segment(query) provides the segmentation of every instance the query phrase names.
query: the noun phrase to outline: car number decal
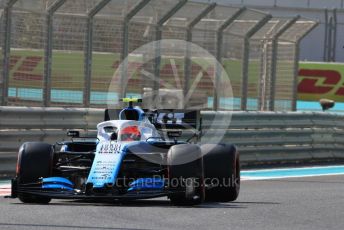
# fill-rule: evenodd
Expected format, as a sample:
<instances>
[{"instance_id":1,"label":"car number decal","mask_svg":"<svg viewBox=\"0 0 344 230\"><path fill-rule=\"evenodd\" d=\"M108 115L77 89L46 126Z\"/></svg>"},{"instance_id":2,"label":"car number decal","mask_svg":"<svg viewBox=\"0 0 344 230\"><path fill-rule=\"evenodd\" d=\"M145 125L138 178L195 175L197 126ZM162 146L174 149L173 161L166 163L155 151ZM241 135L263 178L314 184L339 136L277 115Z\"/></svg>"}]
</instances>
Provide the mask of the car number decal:
<instances>
[{"instance_id":1,"label":"car number decal","mask_svg":"<svg viewBox=\"0 0 344 230\"><path fill-rule=\"evenodd\" d=\"M122 160L123 156L122 151L122 145L117 142L102 142L98 144L95 158L93 162L91 170L86 183L92 183L94 188L101 188L108 184L114 183L114 182L117 177Z\"/></svg>"}]
</instances>

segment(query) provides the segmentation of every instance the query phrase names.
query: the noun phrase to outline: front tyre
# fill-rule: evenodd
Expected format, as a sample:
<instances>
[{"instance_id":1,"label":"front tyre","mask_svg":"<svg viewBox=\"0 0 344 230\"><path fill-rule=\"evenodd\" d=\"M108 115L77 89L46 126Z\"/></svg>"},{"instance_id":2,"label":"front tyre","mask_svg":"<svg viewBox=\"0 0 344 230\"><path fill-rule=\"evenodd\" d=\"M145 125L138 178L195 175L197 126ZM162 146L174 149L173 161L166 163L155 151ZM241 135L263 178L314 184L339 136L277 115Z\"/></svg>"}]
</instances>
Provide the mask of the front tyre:
<instances>
[{"instance_id":1,"label":"front tyre","mask_svg":"<svg viewBox=\"0 0 344 230\"><path fill-rule=\"evenodd\" d=\"M184 144L180 145L176 145L171 147L168 153L168 159L167 157L168 166L169 186L172 193L169 197L172 204L175 205L196 205L201 203L204 201L203 164L203 160L201 151L199 146L191 144Z\"/></svg>"},{"instance_id":2,"label":"front tyre","mask_svg":"<svg viewBox=\"0 0 344 230\"><path fill-rule=\"evenodd\" d=\"M29 142L23 144L20 148L18 156L17 169L17 179L19 187L24 184L37 183L40 178L46 178L52 176L53 162L53 157L54 153L53 146L49 144L37 142ZM34 203L45 204L49 203L52 199L45 197L25 194L21 194L19 191L18 196L19 200L25 203Z\"/></svg>"}]
</instances>

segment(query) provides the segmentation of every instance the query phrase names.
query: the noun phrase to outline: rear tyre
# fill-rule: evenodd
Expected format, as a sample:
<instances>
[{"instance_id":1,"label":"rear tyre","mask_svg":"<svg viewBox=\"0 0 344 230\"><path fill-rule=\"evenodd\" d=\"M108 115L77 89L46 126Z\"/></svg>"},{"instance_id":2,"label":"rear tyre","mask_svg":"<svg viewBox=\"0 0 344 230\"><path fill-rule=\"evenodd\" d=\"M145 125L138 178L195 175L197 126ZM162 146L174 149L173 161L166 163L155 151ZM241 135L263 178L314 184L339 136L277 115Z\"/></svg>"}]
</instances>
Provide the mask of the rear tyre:
<instances>
[{"instance_id":1,"label":"rear tyre","mask_svg":"<svg viewBox=\"0 0 344 230\"><path fill-rule=\"evenodd\" d=\"M190 144L183 144L171 147L168 153L168 157L167 161L168 163L169 185L170 189L173 193L169 196L170 200L173 205L196 205L202 203L204 199L203 166L203 161L201 151L199 146Z\"/></svg>"},{"instance_id":2,"label":"rear tyre","mask_svg":"<svg viewBox=\"0 0 344 230\"><path fill-rule=\"evenodd\" d=\"M18 187L22 184L37 183L40 178L44 178L52 176L53 158L54 151L52 145L43 143L35 142L29 142L22 145L19 151L17 166L17 173ZM46 204L50 202L51 198L44 197L18 193L18 199L24 203L33 203Z\"/></svg>"},{"instance_id":3,"label":"rear tyre","mask_svg":"<svg viewBox=\"0 0 344 230\"><path fill-rule=\"evenodd\" d=\"M234 145L218 144L206 144L201 146L202 151L204 160L204 166L205 182L208 187L206 191L205 200L211 202L229 202L234 201L238 198L240 190L240 163L239 154L236 149Z\"/></svg>"}]
</instances>

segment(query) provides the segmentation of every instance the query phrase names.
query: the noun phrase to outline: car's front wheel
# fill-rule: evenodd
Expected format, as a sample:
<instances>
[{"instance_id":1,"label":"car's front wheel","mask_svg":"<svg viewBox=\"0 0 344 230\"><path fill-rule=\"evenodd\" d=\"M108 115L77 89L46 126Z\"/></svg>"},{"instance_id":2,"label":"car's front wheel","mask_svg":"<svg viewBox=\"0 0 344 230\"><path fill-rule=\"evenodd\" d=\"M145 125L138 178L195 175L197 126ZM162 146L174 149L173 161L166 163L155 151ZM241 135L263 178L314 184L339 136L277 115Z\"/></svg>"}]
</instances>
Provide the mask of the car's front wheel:
<instances>
[{"instance_id":1,"label":"car's front wheel","mask_svg":"<svg viewBox=\"0 0 344 230\"><path fill-rule=\"evenodd\" d=\"M194 205L202 203L204 199L203 166L203 161L201 151L199 146L191 144L184 144L171 147L168 153L168 163L169 185L170 190L172 193L169 197L173 205Z\"/></svg>"},{"instance_id":2,"label":"car's front wheel","mask_svg":"<svg viewBox=\"0 0 344 230\"><path fill-rule=\"evenodd\" d=\"M36 142L29 142L23 144L20 148L18 156L17 169L17 180L18 186L25 185L32 183L37 183L40 178L44 178L52 176L53 159L54 151L52 145L44 143ZM44 204L48 203L52 200L47 197L26 194L19 191L18 194L18 198L24 203L35 203Z\"/></svg>"}]
</instances>

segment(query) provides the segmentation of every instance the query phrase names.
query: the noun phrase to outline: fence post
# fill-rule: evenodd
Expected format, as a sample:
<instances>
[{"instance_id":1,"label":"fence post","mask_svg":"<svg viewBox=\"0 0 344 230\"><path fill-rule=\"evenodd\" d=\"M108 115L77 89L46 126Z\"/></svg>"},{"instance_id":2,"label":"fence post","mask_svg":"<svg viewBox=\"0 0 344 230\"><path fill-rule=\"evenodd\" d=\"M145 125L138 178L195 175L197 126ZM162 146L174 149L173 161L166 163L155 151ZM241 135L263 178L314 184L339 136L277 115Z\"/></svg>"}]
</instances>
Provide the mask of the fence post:
<instances>
[{"instance_id":1,"label":"fence post","mask_svg":"<svg viewBox=\"0 0 344 230\"><path fill-rule=\"evenodd\" d=\"M300 45L300 41L312 31L315 27L319 25L319 22L316 22L300 37L299 36L297 40L295 43L295 57L294 62L295 60L294 67L294 81L293 92L292 111L296 111L297 109L297 101L298 97L297 95L298 91L298 87L299 69L299 63Z\"/></svg>"},{"instance_id":2,"label":"fence post","mask_svg":"<svg viewBox=\"0 0 344 230\"><path fill-rule=\"evenodd\" d=\"M160 80L160 75L161 55L161 44L162 34L163 24L169 19L181 8L186 4L188 0L180 0L175 6L164 15L162 17L157 23L156 28L156 34L155 41L156 39L155 53L154 74L153 95L153 102L156 107L157 104L157 99L159 98Z\"/></svg>"},{"instance_id":3,"label":"fence post","mask_svg":"<svg viewBox=\"0 0 344 230\"><path fill-rule=\"evenodd\" d=\"M243 62L242 67L242 87L241 89L242 93L241 100L241 110L245 111L247 108L248 83L248 79L249 61L250 38L262 27L273 17L269 14L268 14L256 23L256 25L249 30L244 37L243 57L242 62Z\"/></svg>"},{"instance_id":4,"label":"fence post","mask_svg":"<svg viewBox=\"0 0 344 230\"><path fill-rule=\"evenodd\" d=\"M84 72L85 70L83 97L83 104L85 108L90 107L91 93L91 87L92 65L93 43L93 20L95 15L108 4L111 0L103 0L90 10L87 16L86 35L85 44L86 42L84 54L85 58L85 64L84 62L85 67Z\"/></svg>"},{"instance_id":5,"label":"fence post","mask_svg":"<svg viewBox=\"0 0 344 230\"><path fill-rule=\"evenodd\" d=\"M3 81L2 90L1 105L6 106L8 102L9 79L10 67L10 61L11 31L12 11L13 5L18 1L16 0L9 0L6 4L4 10L4 39L2 51L3 51Z\"/></svg>"},{"instance_id":6,"label":"fence post","mask_svg":"<svg viewBox=\"0 0 344 230\"><path fill-rule=\"evenodd\" d=\"M275 101L276 81L277 64L278 54L278 41L280 36L292 26L300 19L299 15L292 19L287 21L274 35L272 38L272 56L271 61L270 78L270 93L269 104L269 108L270 112L275 110Z\"/></svg>"},{"instance_id":7,"label":"fence post","mask_svg":"<svg viewBox=\"0 0 344 230\"><path fill-rule=\"evenodd\" d=\"M129 53L129 24L131 19L143 8L152 0L142 0L136 4L127 14L124 19L123 26L123 32L122 49L121 58L120 56L121 62L121 74L120 85L122 86L126 85L124 83L126 78L129 76L127 76L128 70L128 58L127 60ZM126 95L126 87L123 87L120 97L120 98L124 98Z\"/></svg>"},{"instance_id":8,"label":"fence post","mask_svg":"<svg viewBox=\"0 0 344 230\"><path fill-rule=\"evenodd\" d=\"M53 16L56 11L61 7L62 7L66 0L57 0L47 9L46 34L46 43L45 50L44 65L44 69L43 100L43 104L45 107L49 107L51 103L51 75L52 71L51 69L52 63L52 59L53 27Z\"/></svg>"},{"instance_id":9,"label":"fence post","mask_svg":"<svg viewBox=\"0 0 344 230\"><path fill-rule=\"evenodd\" d=\"M213 110L217 111L219 106L219 101L217 88L219 87L221 77L222 73L222 67L218 65L221 64L222 66L222 58L223 52L222 54L223 42L223 34L224 30L234 22L246 9L246 7L241 7L243 8L238 9L233 15L224 21L218 29L216 33L217 33L216 51L216 55L217 63L215 73L215 85L213 95Z\"/></svg>"},{"instance_id":10,"label":"fence post","mask_svg":"<svg viewBox=\"0 0 344 230\"><path fill-rule=\"evenodd\" d=\"M331 61L334 62L336 61L336 55L337 39L337 31L338 27L337 14L337 9L333 9L333 36L332 40L333 38L332 47L332 52Z\"/></svg>"},{"instance_id":11,"label":"fence post","mask_svg":"<svg viewBox=\"0 0 344 230\"><path fill-rule=\"evenodd\" d=\"M258 95L258 108L257 106L258 111L264 111L266 106L265 103L265 86L266 82L265 81L267 74L266 68L267 64L268 57L267 52L267 42L264 40L262 40L260 44L261 46L262 51L260 57L260 74L259 78Z\"/></svg>"},{"instance_id":12,"label":"fence post","mask_svg":"<svg viewBox=\"0 0 344 230\"><path fill-rule=\"evenodd\" d=\"M328 45L328 34L329 30L328 25L329 27L328 18L328 9L325 9L324 13L325 19L325 31L324 35L325 33L324 41L324 45L323 49L324 47L323 60L324 62L328 61L327 55L328 49L329 48Z\"/></svg>"},{"instance_id":13,"label":"fence post","mask_svg":"<svg viewBox=\"0 0 344 230\"><path fill-rule=\"evenodd\" d=\"M291 107L292 111L297 111L297 105L298 95L297 97L298 90L298 86L299 68L299 47L300 43L298 40L295 44L294 51L294 72L293 89L293 96L292 105Z\"/></svg>"},{"instance_id":14,"label":"fence post","mask_svg":"<svg viewBox=\"0 0 344 230\"><path fill-rule=\"evenodd\" d=\"M190 52L190 43L192 42L193 38L192 31L194 27L195 26L207 15L215 8L217 4L213 3L209 5L190 22L189 23L186 28L186 43L187 41L186 47L186 51L184 61L184 76L185 80L184 85L184 96L187 96L190 86L190 81L192 69L192 64ZM186 106L184 101L184 108Z\"/></svg>"},{"instance_id":15,"label":"fence post","mask_svg":"<svg viewBox=\"0 0 344 230\"><path fill-rule=\"evenodd\" d=\"M327 61L330 62L331 60L333 49L332 51L333 36L332 38L333 32L333 18L331 15L329 18L329 23L328 40L328 44L327 57Z\"/></svg>"}]
</instances>

